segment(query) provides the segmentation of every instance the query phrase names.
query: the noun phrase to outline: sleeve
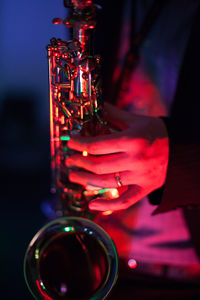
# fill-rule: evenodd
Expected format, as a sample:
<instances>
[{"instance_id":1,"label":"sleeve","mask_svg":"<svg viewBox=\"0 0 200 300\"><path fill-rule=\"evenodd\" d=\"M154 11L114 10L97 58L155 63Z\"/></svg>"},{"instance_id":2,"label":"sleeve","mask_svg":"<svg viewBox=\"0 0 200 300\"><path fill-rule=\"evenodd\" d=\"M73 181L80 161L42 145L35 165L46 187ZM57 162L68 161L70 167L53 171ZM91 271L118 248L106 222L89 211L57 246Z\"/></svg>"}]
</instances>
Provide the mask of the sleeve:
<instances>
[{"instance_id":1,"label":"sleeve","mask_svg":"<svg viewBox=\"0 0 200 300\"><path fill-rule=\"evenodd\" d=\"M196 206L200 206L200 86L200 42L199 38L200 32L200 6L199 6L196 17L194 21L191 33L185 53L179 76L176 93L169 118L163 117L162 119L167 127L169 138L169 162L166 180L164 186L150 195L151 203L159 205L154 212L154 214L170 211L179 207Z\"/></svg>"},{"instance_id":2,"label":"sleeve","mask_svg":"<svg viewBox=\"0 0 200 300\"><path fill-rule=\"evenodd\" d=\"M175 209L179 207L192 206L200 206L200 150L199 133L194 134L194 129L192 129L192 120L188 121L191 124L188 124L188 132L183 133L186 129L184 125L182 134L180 134L179 130L176 130L176 125L173 119L167 118L162 118L167 128L169 136L169 162L166 180L164 185L161 189L157 190L150 195L150 202L154 204L160 204L154 212L154 214L165 212Z\"/></svg>"}]
</instances>

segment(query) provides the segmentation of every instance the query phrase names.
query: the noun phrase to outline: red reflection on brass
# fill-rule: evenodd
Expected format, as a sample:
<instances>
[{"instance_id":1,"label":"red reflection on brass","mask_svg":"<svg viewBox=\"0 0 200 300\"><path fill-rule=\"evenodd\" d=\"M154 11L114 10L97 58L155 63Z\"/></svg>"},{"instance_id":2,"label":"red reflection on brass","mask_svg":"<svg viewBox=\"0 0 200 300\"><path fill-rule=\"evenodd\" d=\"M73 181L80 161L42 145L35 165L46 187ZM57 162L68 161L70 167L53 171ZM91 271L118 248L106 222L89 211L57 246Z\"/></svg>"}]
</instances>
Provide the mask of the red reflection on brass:
<instances>
[{"instance_id":1,"label":"red reflection on brass","mask_svg":"<svg viewBox=\"0 0 200 300\"><path fill-rule=\"evenodd\" d=\"M42 296L43 296L45 300L54 300L46 294L42 289L40 285L40 284L39 280L36 280L37 287Z\"/></svg>"}]
</instances>

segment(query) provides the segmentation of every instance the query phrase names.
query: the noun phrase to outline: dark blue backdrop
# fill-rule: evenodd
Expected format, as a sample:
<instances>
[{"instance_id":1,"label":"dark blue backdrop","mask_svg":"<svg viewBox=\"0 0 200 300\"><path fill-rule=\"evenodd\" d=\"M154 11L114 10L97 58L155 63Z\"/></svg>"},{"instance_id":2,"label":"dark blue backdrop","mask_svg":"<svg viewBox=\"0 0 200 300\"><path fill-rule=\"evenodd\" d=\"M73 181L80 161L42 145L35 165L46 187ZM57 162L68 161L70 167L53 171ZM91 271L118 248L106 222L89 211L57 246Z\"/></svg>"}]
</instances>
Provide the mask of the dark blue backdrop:
<instances>
[{"instance_id":1,"label":"dark blue backdrop","mask_svg":"<svg viewBox=\"0 0 200 300\"><path fill-rule=\"evenodd\" d=\"M0 249L1 265L0 272L2 288L0 294L0 299L33 299L27 290L23 277L23 259L27 245L37 230L45 223L45 219L40 210L40 203L49 196L50 177L49 156L49 112L48 89L48 68L46 54L46 46L52 36L68 39L68 32L63 25L52 25L51 20L55 17L64 17L68 14L62 0L35 0L31 1L23 0L1 0L0 15L0 35L1 39L0 48L0 146L0 199L1 203L0 228L1 245Z\"/></svg>"}]
</instances>

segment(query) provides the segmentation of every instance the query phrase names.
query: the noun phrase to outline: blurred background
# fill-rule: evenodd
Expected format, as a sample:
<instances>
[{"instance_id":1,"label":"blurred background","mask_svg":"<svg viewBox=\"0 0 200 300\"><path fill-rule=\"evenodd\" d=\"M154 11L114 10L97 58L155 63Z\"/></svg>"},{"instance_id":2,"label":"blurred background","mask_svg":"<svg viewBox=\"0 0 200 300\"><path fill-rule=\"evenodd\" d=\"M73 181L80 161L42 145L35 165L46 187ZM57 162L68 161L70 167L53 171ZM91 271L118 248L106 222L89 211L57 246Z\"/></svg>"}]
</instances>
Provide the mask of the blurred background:
<instances>
[{"instance_id":1,"label":"blurred background","mask_svg":"<svg viewBox=\"0 0 200 300\"><path fill-rule=\"evenodd\" d=\"M48 199L50 186L49 117L48 82L48 70L46 46L53 36L68 39L68 33L64 25L53 25L51 21L55 17L63 18L68 14L62 0L35 1L19 0L1 0L0 21L1 44L0 51L0 176L1 224L0 228L1 244L0 250L1 258L1 299L33 299L25 285L23 275L23 259L28 244L37 230L45 223L45 218L41 212L40 207L41 202Z\"/></svg>"},{"instance_id":2,"label":"blurred background","mask_svg":"<svg viewBox=\"0 0 200 300\"><path fill-rule=\"evenodd\" d=\"M46 1L36 0L32 1L22 0L1 0L0 21L0 34L1 38L0 49L0 199L1 203L0 224L0 237L1 241L0 252L0 265L1 287L0 300L11 299L29 300L33 299L25 284L23 273L23 261L26 249L33 236L45 223L46 219L41 210L41 204L50 199L50 156L48 80L48 68L46 47L52 37L59 37L63 39L69 39L68 30L62 25L53 25L51 21L55 17L66 18L67 10L63 5L63 0L50 0ZM127 273L124 280L119 281L118 287L113 293L112 299L168 299L199 299L200 292L193 287L184 284L176 285L170 282L163 287L161 282L150 280L134 279ZM100 52L107 51L106 43L99 43ZM173 298L173 290L177 291L175 298ZM105 36L105 31L101 30L101 35Z\"/></svg>"}]
</instances>

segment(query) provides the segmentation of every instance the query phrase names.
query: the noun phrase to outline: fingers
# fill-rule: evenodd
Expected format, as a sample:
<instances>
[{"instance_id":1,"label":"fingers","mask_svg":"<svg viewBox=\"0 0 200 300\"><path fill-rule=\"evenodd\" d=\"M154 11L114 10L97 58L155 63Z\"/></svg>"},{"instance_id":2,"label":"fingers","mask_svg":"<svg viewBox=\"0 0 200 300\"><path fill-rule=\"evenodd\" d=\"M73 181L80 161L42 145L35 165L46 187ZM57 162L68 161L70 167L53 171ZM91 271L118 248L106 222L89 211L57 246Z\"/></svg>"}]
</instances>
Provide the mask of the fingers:
<instances>
[{"instance_id":1,"label":"fingers","mask_svg":"<svg viewBox=\"0 0 200 300\"><path fill-rule=\"evenodd\" d=\"M68 147L75 150L80 152L87 151L88 154L95 155L104 155L122 152L130 152L135 155L145 146L148 141L142 137L137 137L137 133L134 129L130 128L126 130L121 132L104 135L95 137L75 137L71 138L68 142Z\"/></svg>"},{"instance_id":2,"label":"fingers","mask_svg":"<svg viewBox=\"0 0 200 300\"><path fill-rule=\"evenodd\" d=\"M126 209L133 205L145 196L147 195L147 192L137 185L131 185L133 186L129 186L127 190L123 193L116 199L110 200L104 200L98 199L91 201L89 205L89 209L93 210L102 211L110 211L108 210L115 211Z\"/></svg>"},{"instance_id":3,"label":"fingers","mask_svg":"<svg viewBox=\"0 0 200 300\"><path fill-rule=\"evenodd\" d=\"M126 153L115 153L117 154L113 154L102 156L93 156L89 155L87 156L83 156L80 154L76 154L71 156L67 158L65 162L67 167L74 166L78 167L97 174L106 174L124 171L129 170L130 166L131 167L129 159Z\"/></svg>"},{"instance_id":4,"label":"fingers","mask_svg":"<svg viewBox=\"0 0 200 300\"><path fill-rule=\"evenodd\" d=\"M71 170L69 174L69 180L72 182L80 184L91 190L102 188L117 188L118 186L115 176L115 174L109 174L99 175L91 173L84 171L75 171ZM136 183L136 177L135 175L134 177L132 172L127 171L125 172L121 172L120 175L120 180L124 187L128 185L135 179Z\"/></svg>"},{"instance_id":5,"label":"fingers","mask_svg":"<svg viewBox=\"0 0 200 300\"><path fill-rule=\"evenodd\" d=\"M126 148L126 143L124 142L124 138L122 132L116 132L118 133L114 133L106 135L94 137L75 137L71 138L68 142L68 147L72 149L76 150L80 152L87 151L89 155L90 154L95 155L107 154L119 152L124 152Z\"/></svg>"}]
</instances>

